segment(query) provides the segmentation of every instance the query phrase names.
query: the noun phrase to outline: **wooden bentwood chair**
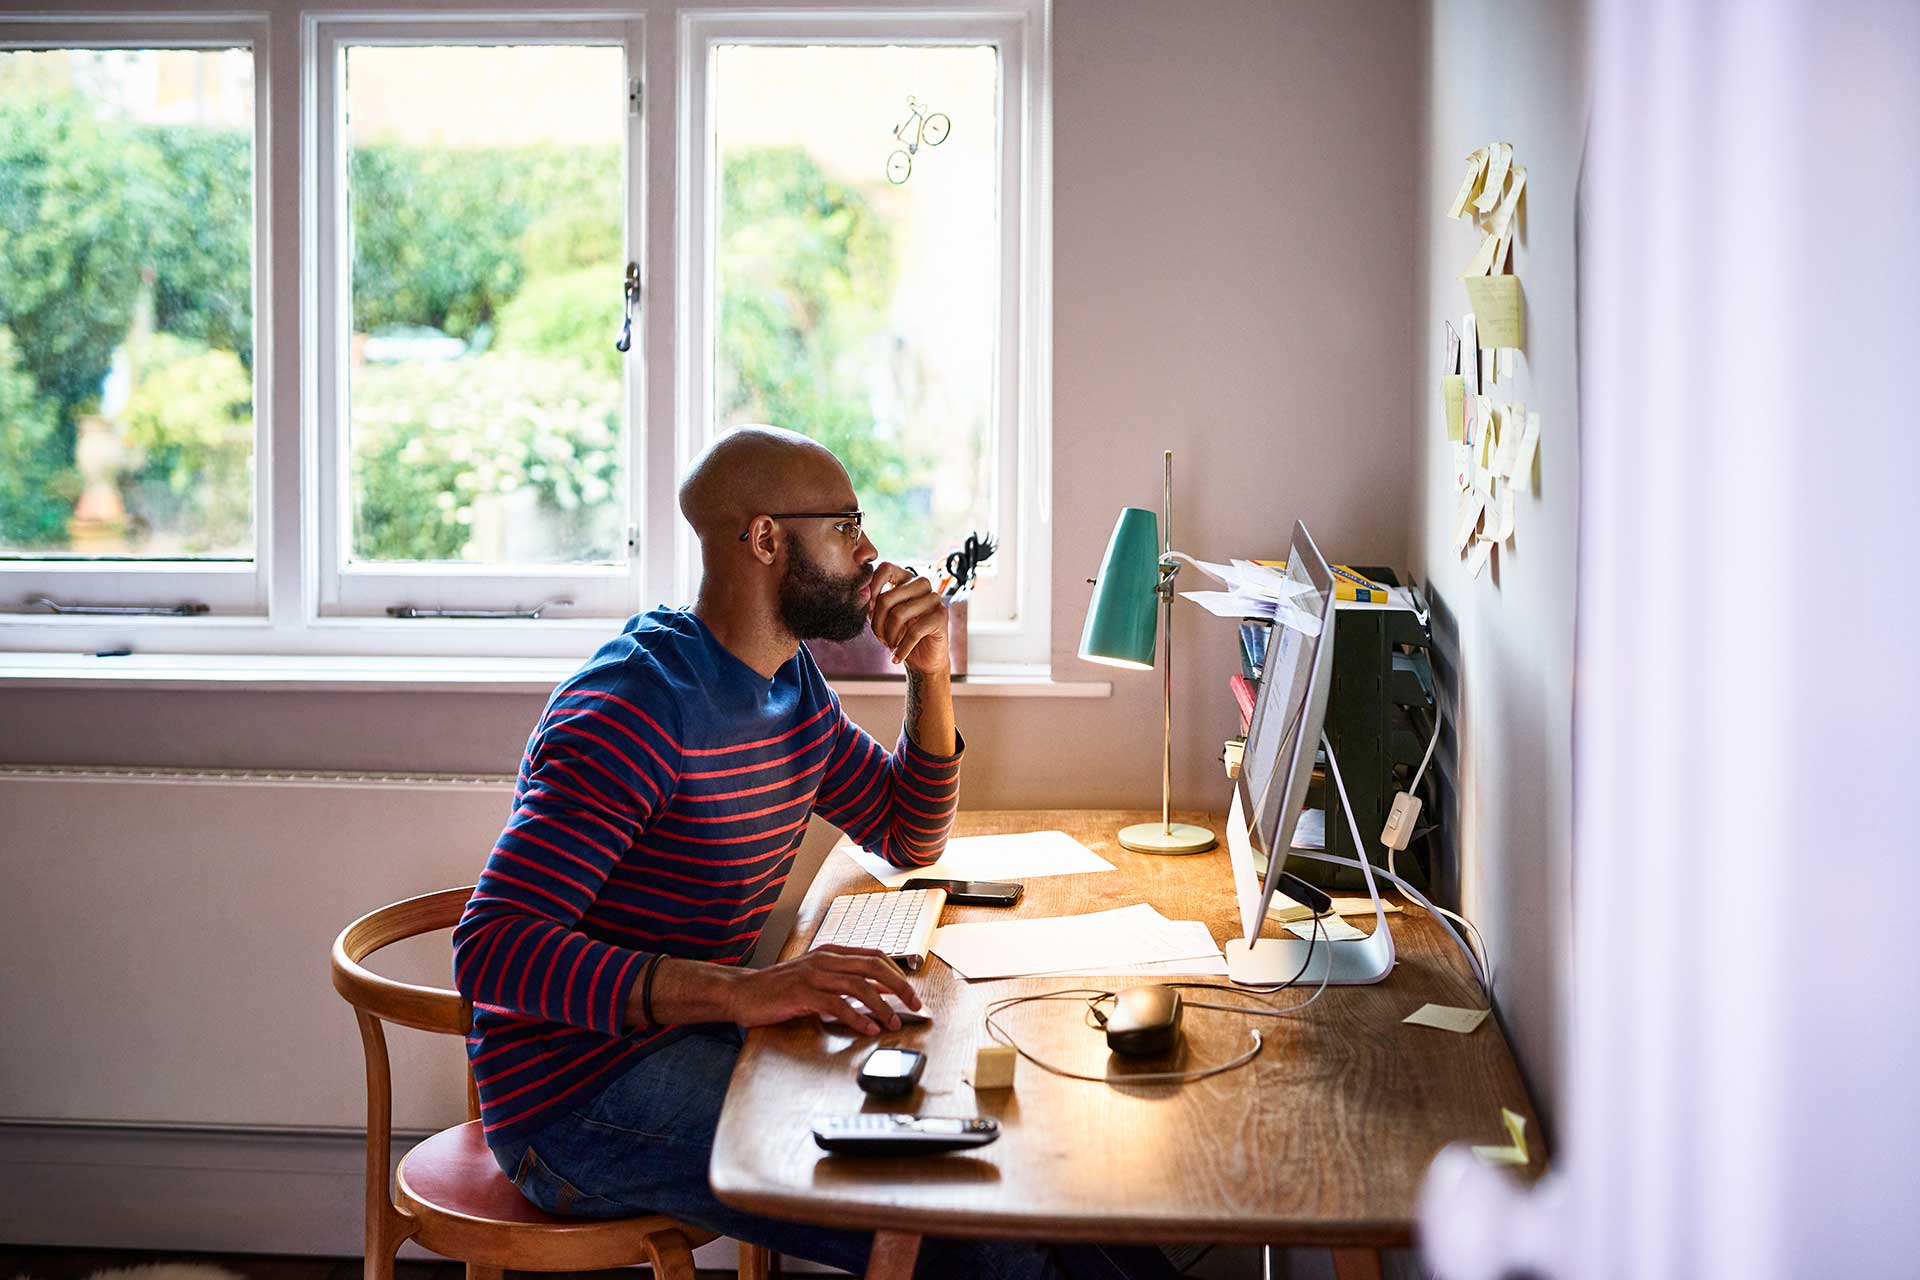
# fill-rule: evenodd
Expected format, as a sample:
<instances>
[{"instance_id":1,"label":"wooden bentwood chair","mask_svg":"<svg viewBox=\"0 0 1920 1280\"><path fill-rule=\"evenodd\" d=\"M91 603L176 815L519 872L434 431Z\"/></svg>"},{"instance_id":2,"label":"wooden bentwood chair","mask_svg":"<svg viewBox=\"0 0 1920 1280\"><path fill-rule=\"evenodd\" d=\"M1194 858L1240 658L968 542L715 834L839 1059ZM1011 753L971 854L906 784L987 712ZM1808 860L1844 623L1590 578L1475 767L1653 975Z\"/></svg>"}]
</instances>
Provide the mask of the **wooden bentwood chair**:
<instances>
[{"instance_id":1,"label":"wooden bentwood chair","mask_svg":"<svg viewBox=\"0 0 1920 1280\"><path fill-rule=\"evenodd\" d=\"M383 1022L464 1037L471 1029L472 1005L455 991L408 984L377 975L360 964L370 954L399 940L454 927L474 887L466 886L418 896L376 910L347 925L332 945L332 985L355 1009L365 1049L368 1106L365 1181L366 1229L365 1280L391 1280L397 1248L408 1239L433 1252L466 1263L467 1280L499 1280L502 1270L590 1271L648 1262L661 1280L695 1280L691 1249L714 1239L715 1234L661 1215L598 1221L548 1215L526 1200L498 1166L483 1139L474 1078L467 1074L467 1123L430 1136L402 1157L389 1192L391 1137L391 1078ZM764 1248L741 1244L739 1269L742 1280L765 1280L770 1266Z\"/></svg>"}]
</instances>

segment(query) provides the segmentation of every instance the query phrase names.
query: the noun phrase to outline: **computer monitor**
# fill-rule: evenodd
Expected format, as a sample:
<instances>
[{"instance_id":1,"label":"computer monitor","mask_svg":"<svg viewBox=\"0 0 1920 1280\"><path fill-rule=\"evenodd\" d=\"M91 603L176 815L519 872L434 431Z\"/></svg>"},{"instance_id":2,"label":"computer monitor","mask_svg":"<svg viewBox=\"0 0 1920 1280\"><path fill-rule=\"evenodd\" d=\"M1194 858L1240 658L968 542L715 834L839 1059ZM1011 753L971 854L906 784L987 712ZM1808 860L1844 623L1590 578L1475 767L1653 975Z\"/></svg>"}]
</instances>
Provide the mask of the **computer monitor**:
<instances>
[{"instance_id":1,"label":"computer monitor","mask_svg":"<svg viewBox=\"0 0 1920 1280\"><path fill-rule=\"evenodd\" d=\"M1309 957L1306 942L1291 938L1270 940L1256 947L1270 903L1290 855L1291 844L1311 780L1330 695L1336 619L1333 573L1303 523L1294 523L1285 573L1304 589L1291 600L1292 606L1318 622L1317 633L1280 622L1273 624L1228 820L1229 850L1242 914L1243 936L1226 947L1231 977L1265 986L1291 978L1306 965L1303 981L1376 982L1391 969L1391 943L1381 914L1374 938L1342 944L1318 941ZM1265 855L1264 875L1255 872L1255 853Z\"/></svg>"}]
</instances>

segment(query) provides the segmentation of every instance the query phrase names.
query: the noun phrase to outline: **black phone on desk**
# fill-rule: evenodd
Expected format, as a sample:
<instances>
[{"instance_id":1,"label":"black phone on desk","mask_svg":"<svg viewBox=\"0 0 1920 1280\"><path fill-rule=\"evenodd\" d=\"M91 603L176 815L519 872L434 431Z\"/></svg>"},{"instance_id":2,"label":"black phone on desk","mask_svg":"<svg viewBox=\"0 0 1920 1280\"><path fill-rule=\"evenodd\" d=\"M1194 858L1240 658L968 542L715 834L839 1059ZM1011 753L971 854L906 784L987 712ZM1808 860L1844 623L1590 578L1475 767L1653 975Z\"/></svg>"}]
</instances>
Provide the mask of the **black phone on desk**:
<instances>
[{"instance_id":1,"label":"black phone on desk","mask_svg":"<svg viewBox=\"0 0 1920 1280\"><path fill-rule=\"evenodd\" d=\"M947 890L947 901L954 904L1011 907L1018 903L1023 893L1023 885L1017 882L971 881L917 877L906 881L900 887L904 889L918 889L941 888Z\"/></svg>"}]
</instances>

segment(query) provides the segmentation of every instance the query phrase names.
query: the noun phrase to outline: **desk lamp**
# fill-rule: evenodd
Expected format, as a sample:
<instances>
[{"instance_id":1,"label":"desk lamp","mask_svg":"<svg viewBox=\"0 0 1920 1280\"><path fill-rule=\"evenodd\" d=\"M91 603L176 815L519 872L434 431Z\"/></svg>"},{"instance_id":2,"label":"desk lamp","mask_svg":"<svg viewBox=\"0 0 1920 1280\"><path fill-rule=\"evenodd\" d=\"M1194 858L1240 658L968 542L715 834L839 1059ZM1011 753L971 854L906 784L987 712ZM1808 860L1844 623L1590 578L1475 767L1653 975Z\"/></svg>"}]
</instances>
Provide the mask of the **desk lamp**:
<instances>
[{"instance_id":1,"label":"desk lamp","mask_svg":"<svg viewBox=\"0 0 1920 1280\"><path fill-rule=\"evenodd\" d=\"M1130 825L1117 834L1122 847L1132 851L1168 854L1199 853L1214 847L1216 839L1206 827L1170 822L1172 670L1171 650L1174 585L1180 558L1171 550L1171 497L1172 451L1164 452L1163 522L1158 530L1153 511L1136 507L1124 508L1117 519L1104 556L1086 617L1078 653L1082 659L1128 669L1151 670L1155 664L1157 608L1165 617L1158 627L1163 668L1163 761L1161 822Z\"/></svg>"}]
</instances>

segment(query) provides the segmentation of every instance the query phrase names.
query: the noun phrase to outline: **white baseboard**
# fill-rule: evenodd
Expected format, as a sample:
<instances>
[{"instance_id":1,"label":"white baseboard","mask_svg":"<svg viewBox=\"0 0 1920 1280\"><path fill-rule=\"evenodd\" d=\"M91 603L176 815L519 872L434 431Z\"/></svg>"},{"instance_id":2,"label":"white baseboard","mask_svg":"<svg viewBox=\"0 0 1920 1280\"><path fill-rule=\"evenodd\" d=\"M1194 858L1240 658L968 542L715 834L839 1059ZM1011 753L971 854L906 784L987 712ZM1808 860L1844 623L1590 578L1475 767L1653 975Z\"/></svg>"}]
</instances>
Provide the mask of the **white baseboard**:
<instances>
[{"instance_id":1,"label":"white baseboard","mask_svg":"<svg viewBox=\"0 0 1920 1280\"><path fill-rule=\"evenodd\" d=\"M362 1136L351 1134L72 1125L0 1121L0 1241L17 1245L354 1258L363 1255ZM697 1267L723 1270L737 1268L736 1242L722 1238L694 1251ZM784 1259L786 1272L827 1271L799 1260ZM410 1244L401 1249L401 1258L434 1257ZM417 1135L395 1142L395 1160L416 1139Z\"/></svg>"}]
</instances>

